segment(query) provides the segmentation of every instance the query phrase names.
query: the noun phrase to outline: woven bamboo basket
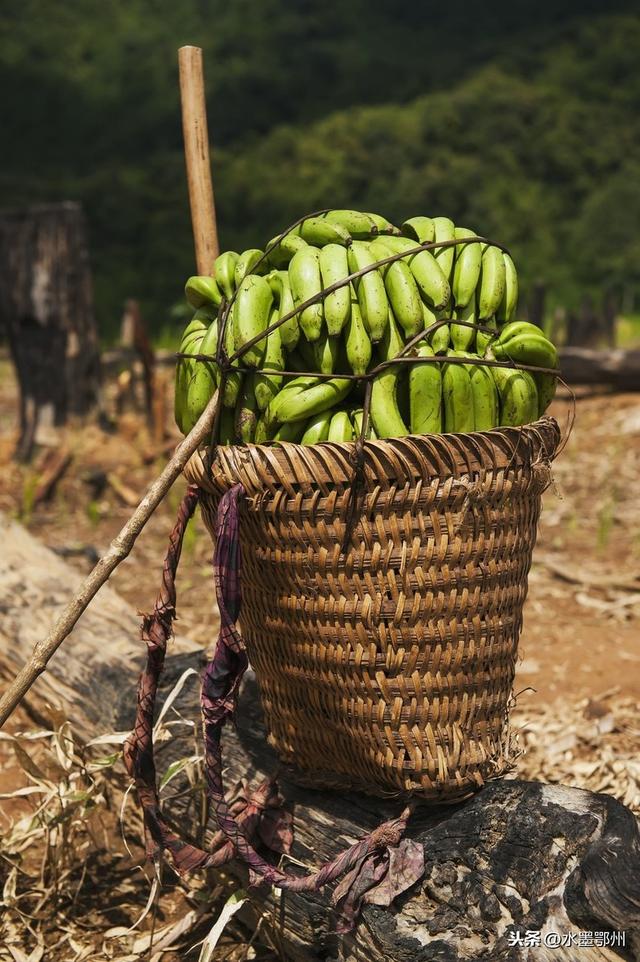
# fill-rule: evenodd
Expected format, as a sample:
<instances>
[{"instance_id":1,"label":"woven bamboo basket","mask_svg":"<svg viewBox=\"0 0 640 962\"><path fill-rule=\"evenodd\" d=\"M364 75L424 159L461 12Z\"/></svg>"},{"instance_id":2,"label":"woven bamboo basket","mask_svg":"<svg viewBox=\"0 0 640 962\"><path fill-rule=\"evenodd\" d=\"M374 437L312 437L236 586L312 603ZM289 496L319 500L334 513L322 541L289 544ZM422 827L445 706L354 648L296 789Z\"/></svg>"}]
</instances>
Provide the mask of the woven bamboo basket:
<instances>
[{"instance_id":1,"label":"woven bamboo basket","mask_svg":"<svg viewBox=\"0 0 640 962\"><path fill-rule=\"evenodd\" d=\"M305 784L384 795L408 793L439 801L463 797L510 768L508 717L527 582L543 493L560 438L557 422L547 417L523 428L503 428L484 433L411 437L366 443L360 483L354 486L354 443L339 444L219 447L210 474L205 474L202 451L186 467L187 479L201 486L203 516L211 533L218 497L232 485L241 482L247 495L241 512L242 592L241 631L259 683L270 744Z\"/></svg>"}]
</instances>

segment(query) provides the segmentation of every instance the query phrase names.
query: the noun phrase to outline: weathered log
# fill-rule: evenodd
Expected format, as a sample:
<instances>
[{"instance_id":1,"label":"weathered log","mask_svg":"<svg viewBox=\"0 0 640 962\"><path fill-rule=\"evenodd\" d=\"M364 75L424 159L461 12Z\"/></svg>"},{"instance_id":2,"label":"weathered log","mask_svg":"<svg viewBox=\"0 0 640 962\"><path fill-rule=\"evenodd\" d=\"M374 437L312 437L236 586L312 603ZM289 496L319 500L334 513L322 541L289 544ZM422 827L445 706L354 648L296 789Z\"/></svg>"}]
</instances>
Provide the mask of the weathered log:
<instances>
[{"instance_id":1,"label":"weathered log","mask_svg":"<svg viewBox=\"0 0 640 962\"><path fill-rule=\"evenodd\" d=\"M87 414L98 401L99 383L99 348L96 322L93 312L92 287L84 219L81 209L76 203L59 203L0 212L0 320L6 328L9 345L20 385L20 437L16 453L22 460L30 457L34 443L46 432L65 423L69 415Z\"/></svg>"},{"instance_id":2,"label":"weathered log","mask_svg":"<svg viewBox=\"0 0 640 962\"><path fill-rule=\"evenodd\" d=\"M563 347L559 353L559 363L563 379L570 385L599 385L608 386L621 391L640 391L640 350L611 349L601 350L573 347Z\"/></svg>"},{"instance_id":3,"label":"weathered log","mask_svg":"<svg viewBox=\"0 0 640 962\"><path fill-rule=\"evenodd\" d=\"M413 814L407 834L425 845L426 877L388 908L365 905L356 931L348 936L336 935L329 891L316 895L288 895L281 903L275 893L257 890L246 908L249 921L272 909L270 928L284 956L302 962L325 960L421 960L425 962L459 962L486 958L500 962L637 959L640 952L640 837L635 816L612 797L560 786L505 780L492 783L471 799L455 806L422 806ZM40 713L43 702L63 700L71 717L90 735L129 726L134 711L135 683L142 656L135 614L113 591L105 587L31 692L28 701ZM13 521L0 521L3 551L0 557L0 580L4 588L0 616L0 674L10 672L26 657L33 641L67 598L80 576ZM332 856L383 820L399 813L403 802L302 789L289 777L280 777L280 789L295 812L295 858L310 866ZM255 679L248 677L241 696L237 730L225 731L226 780L229 787L244 777L254 783L277 770L277 761L266 743ZM162 685L165 694L187 668L200 668L202 654L192 651L168 658ZM157 746L158 770L192 749L191 734ZM626 948L579 945L587 933L604 933L611 944L615 932L625 932ZM197 708L196 686L184 688L178 709L194 718ZM189 830L187 815L176 800L167 809L183 831ZM247 884L243 866L231 862L225 872ZM526 946L526 931L540 933L541 948ZM553 932L566 944L543 946Z\"/></svg>"}]
</instances>

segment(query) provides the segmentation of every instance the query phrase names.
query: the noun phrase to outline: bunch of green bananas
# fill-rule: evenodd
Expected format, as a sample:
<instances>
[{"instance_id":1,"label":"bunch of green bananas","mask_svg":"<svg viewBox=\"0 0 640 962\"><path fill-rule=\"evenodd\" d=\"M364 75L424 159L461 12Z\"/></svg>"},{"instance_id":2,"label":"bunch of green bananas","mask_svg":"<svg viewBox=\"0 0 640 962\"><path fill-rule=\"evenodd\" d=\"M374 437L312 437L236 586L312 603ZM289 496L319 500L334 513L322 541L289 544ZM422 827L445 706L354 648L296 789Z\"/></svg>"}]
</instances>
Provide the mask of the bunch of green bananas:
<instances>
[{"instance_id":1,"label":"bunch of green bananas","mask_svg":"<svg viewBox=\"0 0 640 962\"><path fill-rule=\"evenodd\" d=\"M213 276L189 278L184 292L195 313L183 334L179 353L215 357L219 348L229 358L238 353L234 366L224 377L215 361L180 357L176 372L175 414L179 429L188 434L218 386L222 388L221 443L350 441L361 434L366 375L382 365L372 378L368 438L383 438L448 431L463 432L528 423L543 413L554 395L556 379L552 374L479 364L479 358L557 369L557 351L537 326L513 319L518 301L518 278L512 258L468 229L457 227L447 217L416 216L397 227L379 215L340 209L308 217L260 249L222 253L215 262ZM395 360L410 340L410 364ZM281 318L283 322L268 334L263 333ZM420 245L442 245L424 251ZM280 372L301 372L297 377Z\"/></svg>"}]
</instances>

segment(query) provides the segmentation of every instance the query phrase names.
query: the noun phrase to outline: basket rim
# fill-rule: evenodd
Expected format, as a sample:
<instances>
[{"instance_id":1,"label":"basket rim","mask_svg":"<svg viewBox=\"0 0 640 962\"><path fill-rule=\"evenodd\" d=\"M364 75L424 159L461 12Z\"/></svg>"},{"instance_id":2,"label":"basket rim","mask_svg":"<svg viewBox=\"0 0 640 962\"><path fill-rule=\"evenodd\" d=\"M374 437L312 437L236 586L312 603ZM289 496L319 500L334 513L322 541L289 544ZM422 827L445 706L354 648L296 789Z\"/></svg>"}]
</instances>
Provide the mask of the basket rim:
<instances>
[{"instance_id":1,"label":"basket rim","mask_svg":"<svg viewBox=\"0 0 640 962\"><path fill-rule=\"evenodd\" d=\"M508 469L529 470L537 464L550 465L558 451L561 439L561 432L555 417L545 416L522 427L499 427L486 432L448 433L364 441L360 470L365 487L378 486L386 489L392 485L414 485L418 482ZM205 469L206 448L193 453L184 470L185 478L209 494L220 494L234 484L242 483L248 495L283 488L292 496L303 490L317 489L327 494L338 486L353 485L357 464L357 441L327 442L311 445L288 442L218 446L209 475Z\"/></svg>"}]
</instances>

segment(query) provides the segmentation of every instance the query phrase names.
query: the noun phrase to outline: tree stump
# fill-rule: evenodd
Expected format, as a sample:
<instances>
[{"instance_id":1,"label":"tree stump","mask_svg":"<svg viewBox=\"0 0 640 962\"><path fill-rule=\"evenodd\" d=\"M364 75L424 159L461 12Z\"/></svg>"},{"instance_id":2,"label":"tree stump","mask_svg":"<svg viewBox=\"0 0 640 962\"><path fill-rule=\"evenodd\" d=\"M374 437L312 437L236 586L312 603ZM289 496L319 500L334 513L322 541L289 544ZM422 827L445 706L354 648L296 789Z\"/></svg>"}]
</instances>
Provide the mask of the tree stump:
<instances>
[{"instance_id":1,"label":"tree stump","mask_svg":"<svg viewBox=\"0 0 640 962\"><path fill-rule=\"evenodd\" d=\"M635 815L612 797L558 785L500 780L456 806L422 805L412 815L406 834L424 846L425 876L388 907L365 904L355 933L337 935L330 892L285 895L257 888L241 911L252 926L262 917L284 958L302 962L404 962L610 962L640 959L640 837ZM108 587L104 588L33 688L29 701L39 714L45 701L64 702L69 715L87 738L130 725L134 714L136 673L144 658L133 611ZM27 658L32 644L67 599L81 576L14 522L0 518L0 579L6 588L0 614L0 678L12 672ZM294 858L311 867L336 854L385 819L399 814L404 802L305 789L282 776L279 786L295 816ZM227 785L247 779L254 785L279 767L266 741L256 681L249 673L240 698L237 729L225 729L224 748ZM155 754L159 775L175 760L193 751L193 731L160 743ZM186 669L201 668L202 653L193 650L167 659L162 690L166 696ZM197 718L198 686L190 684L173 705L186 717ZM181 832L190 832L185 800L176 798L167 809ZM227 880L247 886L244 865L230 862L223 870ZM544 946L551 933L560 942ZM174 780L171 793L181 794ZM597 934L600 946L588 937Z\"/></svg>"},{"instance_id":2,"label":"tree stump","mask_svg":"<svg viewBox=\"0 0 640 962\"><path fill-rule=\"evenodd\" d=\"M15 455L22 460L29 460L35 443L51 434L53 428L63 425L70 415L85 415L97 403L100 377L98 335L93 310L92 287L84 217L79 204L62 203L0 211L0 319L6 328L10 350L17 372L20 388L20 435Z\"/></svg>"}]
</instances>

